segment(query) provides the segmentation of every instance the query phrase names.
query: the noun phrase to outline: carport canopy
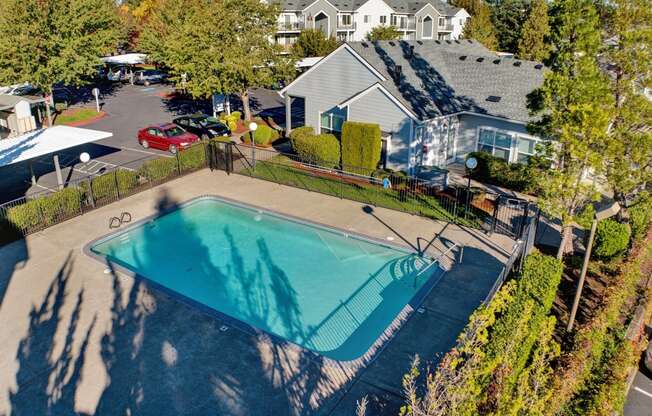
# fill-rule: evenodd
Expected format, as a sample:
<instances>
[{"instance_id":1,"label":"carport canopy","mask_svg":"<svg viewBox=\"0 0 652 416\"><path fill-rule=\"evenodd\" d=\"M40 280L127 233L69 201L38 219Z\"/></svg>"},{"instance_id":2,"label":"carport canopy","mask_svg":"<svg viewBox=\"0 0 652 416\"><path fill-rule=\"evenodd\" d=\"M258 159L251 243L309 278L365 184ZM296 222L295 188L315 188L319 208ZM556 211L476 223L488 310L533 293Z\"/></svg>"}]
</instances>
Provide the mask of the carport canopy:
<instances>
[{"instance_id":1,"label":"carport canopy","mask_svg":"<svg viewBox=\"0 0 652 416\"><path fill-rule=\"evenodd\" d=\"M104 57L100 59L106 64L123 65L135 65L145 63L148 55L141 53L130 53L126 54Z\"/></svg>"},{"instance_id":2,"label":"carport canopy","mask_svg":"<svg viewBox=\"0 0 652 416\"><path fill-rule=\"evenodd\" d=\"M0 167L26 161L30 161L30 166L33 159L52 154L57 175L57 179L60 189L64 186L58 157L58 153L66 149L112 137L112 133L103 131L66 126L61 125L35 131L19 136L7 139L0 140ZM36 181L32 174L32 182Z\"/></svg>"}]
</instances>

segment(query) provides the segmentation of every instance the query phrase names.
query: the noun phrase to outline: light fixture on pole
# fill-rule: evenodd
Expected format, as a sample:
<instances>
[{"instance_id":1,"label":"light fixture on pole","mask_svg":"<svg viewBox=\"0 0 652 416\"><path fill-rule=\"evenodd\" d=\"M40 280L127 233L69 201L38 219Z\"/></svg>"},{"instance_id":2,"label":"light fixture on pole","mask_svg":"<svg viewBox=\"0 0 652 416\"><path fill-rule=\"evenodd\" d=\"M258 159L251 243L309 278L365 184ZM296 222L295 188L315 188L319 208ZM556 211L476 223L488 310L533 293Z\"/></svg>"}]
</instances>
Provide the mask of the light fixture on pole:
<instances>
[{"instance_id":1,"label":"light fixture on pole","mask_svg":"<svg viewBox=\"0 0 652 416\"><path fill-rule=\"evenodd\" d=\"M573 328L574 323L582 292L591 252L597 226L597 223L602 220L615 216L619 212L621 207L617 202L613 202L611 205L595 213L591 226L589 237L586 247L580 276L567 327L567 331L570 332Z\"/></svg>"},{"instance_id":2,"label":"light fixture on pole","mask_svg":"<svg viewBox=\"0 0 652 416\"><path fill-rule=\"evenodd\" d=\"M252 165L255 170L256 161L255 154L255 145L254 134L256 130L258 127L257 123L253 122L252 121L249 125L251 145L252 153Z\"/></svg>"},{"instance_id":3,"label":"light fixture on pole","mask_svg":"<svg viewBox=\"0 0 652 416\"><path fill-rule=\"evenodd\" d=\"M84 152L80 154L79 158L82 163L87 163L89 160L90 162L90 155L86 152Z\"/></svg>"},{"instance_id":4,"label":"light fixture on pole","mask_svg":"<svg viewBox=\"0 0 652 416\"><path fill-rule=\"evenodd\" d=\"M478 163L476 157L470 157L465 161L465 165L469 172L468 175L468 180L466 194L465 212L464 214L465 219L469 210L470 200L471 177L472 171L476 168Z\"/></svg>"}]
</instances>

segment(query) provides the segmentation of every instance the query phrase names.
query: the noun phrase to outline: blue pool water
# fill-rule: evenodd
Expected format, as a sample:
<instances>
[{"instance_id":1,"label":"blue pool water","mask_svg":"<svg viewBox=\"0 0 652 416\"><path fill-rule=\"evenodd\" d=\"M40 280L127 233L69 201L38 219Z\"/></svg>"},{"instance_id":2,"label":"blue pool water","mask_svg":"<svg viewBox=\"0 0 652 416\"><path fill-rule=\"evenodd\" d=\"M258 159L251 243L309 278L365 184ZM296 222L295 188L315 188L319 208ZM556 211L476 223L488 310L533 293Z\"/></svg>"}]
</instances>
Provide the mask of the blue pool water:
<instances>
[{"instance_id":1,"label":"blue pool water","mask_svg":"<svg viewBox=\"0 0 652 416\"><path fill-rule=\"evenodd\" d=\"M91 246L91 251L171 290L213 309L336 360L351 360L361 357L372 345L435 271L436 267L428 267L430 260L404 250L348 235L339 231L295 221L278 215L236 205L214 198L204 198L190 202L167 214L101 240Z\"/></svg>"}]
</instances>

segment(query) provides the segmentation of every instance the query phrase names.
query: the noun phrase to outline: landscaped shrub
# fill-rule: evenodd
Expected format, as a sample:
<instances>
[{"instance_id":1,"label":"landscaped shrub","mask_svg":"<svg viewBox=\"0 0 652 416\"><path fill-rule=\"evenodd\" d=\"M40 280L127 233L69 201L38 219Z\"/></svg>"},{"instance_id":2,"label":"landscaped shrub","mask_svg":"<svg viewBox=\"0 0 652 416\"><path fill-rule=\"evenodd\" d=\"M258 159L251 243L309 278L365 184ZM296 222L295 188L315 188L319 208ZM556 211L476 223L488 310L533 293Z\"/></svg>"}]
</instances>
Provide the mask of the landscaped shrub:
<instances>
[{"instance_id":1,"label":"landscaped shrub","mask_svg":"<svg viewBox=\"0 0 652 416\"><path fill-rule=\"evenodd\" d=\"M148 179L147 180L156 182L169 177L174 176L178 173L178 170L176 158L170 158L160 157L162 158L153 159L146 162L138 169L138 174Z\"/></svg>"},{"instance_id":2,"label":"landscaped shrub","mask_svg":"<svg viewBox=\"0 0 652 416\"><path fill-rule=\"evenodd\" d=\"M235 131L237 127L237 123L241 118L241 114L239 111L236 111L232 112L228 115L224 113L220 115L220 121L228 126L231 131Z\"/></svg>"},{"instance_id":3,"label":"landscaped shrub","mask_svg":"<svg viewBox=\"0 0 652 416\"><path fill-rule=\"evenodd\" d=\"M295 151L303 161L321 166L332 168L339 166L340 152L340 144L336 137L332 134L310 135L301 134L292 141Z\"/></svg>"},{"instance_id":4,"label":"landscaped shrub","mask_svg":"<svg viewBox=\"0 0 652 416\"><path fill-rule=\"evenodd\" d=\"M629 244L630 238L630 227L626 224L620 223L612 219L607 219L599 222L596 231L593 253L598 259L609 260L625 252Z\"/></svg>"},{"instance_id":5,"label":"landscaped shrub","mask_svg":"<svg viewBox=\"0 0 652 416\"><path fill-rule=\"evenodd\" d=\"M254 143L257 145L264 146L270 144L279 138L279 133L274 129L265 124L259 124L257 128L253 133L254 139ZM251 141L250 137L251 133L247 134L247 142Z\"/></svg>"},{"instance_id":6,"label":"landscaped shrub","mask_svg":"<svg viewBox=\"0 0 652 416\"><path fill-rule=\"evenodd\" d=\"M538 177L542 168L534 161L528 164L514 163L511 164L500 158L495 157L485 152L471 152L466 159L473 157L478 161L478 165L473 171L469 172L472 178L480 182L501 186L517 191L530 193L535 191Z\"/></svg>"},{"instance_id":7,"label":"landscaped shrub","mask_svg":"<svg viewBox=\"0 0 652 416\"><path fill-rule=\"evenodd\" d=\"M96 200L100 200L109 197L117 197L116 190L116 181L120 195L126 194L138 185L138 174L133 171L122 169L119 170L94 177L91 182L93 197Z\"/></svg>"},{"instance_id":8,"label":"landscaped shrub","mask_svg":"<svg viewBox=\"0 0 652 416\"><path fill-rule=\"evenodd\" d=\"M344 170L353 170L357 173L370 175L377 168L381 155L381 132L379 124L346 121L343 125L341 139L342 166Z\"/></svg>"},{"instance_id":9,"label":"landscaped shrub","mask_svg":"<svg viewBox=\"0 0 652 416\"><path fill-rule=\"evenodd\" d=\"M204 144L197 144L183 151L179 152L178 156L182 171L186 171L195 170L206 166L206 152Z\"/></svg>"},{"instance_id":10,"label":"landscaped shrub","mask_svg":"<svg viewBox=\"0 0 652 416\"><path fill-rule=\"evenodd\" d=\"M636 200L629 210L631 230L632 239L635 241L642 241L645 237L649 228L652 223L652 197L647 195L643 195Z\"/></svg>"},{"instance_id":11,"label":"landscaped shrub","mask_svg":"<svg viewBox=\"0 0 652 416\"><path fill-rule=\"evenodd\" d=\"M310 126L303 126L292 130L289 136L294 148L294 141L301 138L305 137L314 136L315 134L314 128Z\"/></svg>"}]
</instances>

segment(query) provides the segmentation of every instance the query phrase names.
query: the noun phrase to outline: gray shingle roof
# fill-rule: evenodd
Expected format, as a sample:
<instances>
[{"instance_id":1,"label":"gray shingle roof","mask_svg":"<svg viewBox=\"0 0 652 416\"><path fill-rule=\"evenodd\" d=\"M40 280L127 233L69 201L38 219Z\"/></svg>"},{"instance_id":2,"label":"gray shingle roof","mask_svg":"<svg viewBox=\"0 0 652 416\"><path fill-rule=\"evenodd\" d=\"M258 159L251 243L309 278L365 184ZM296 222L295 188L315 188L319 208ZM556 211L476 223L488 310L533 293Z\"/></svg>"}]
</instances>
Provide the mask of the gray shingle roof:
<instances>
[{"instance_id":1,"label":"gray shingle roof","mask_svg":"<svg viewBox=\"0 0 652 416\"><path fill-rule=\"evenodd\" d=\"M451 16L461 9L454 7L440 0L427 0L419 1L397 0L383 0L393 9L398 13L405 13L412 14L419 10L429 3L441 14L447 16ZM355 11L369 0L327 0L340 11ZM277 0L282 10L303 10L316 0Z\"/></svg>"},{"instance_id":2,"label":"gray shingle roof","mask_svg":"<svg viewBox=\"0 0 652 416\"><path fill-rule=\"evenodd\" d=\"M421 119L464 111L468 111L527 122L530 118L526 104L528 94L543 83L544 67L536 62L501 58L474 40L454 41L407 41L351 42L347 44L388 79L381 83L386 89ZM400 83L394 82L398 65L401 69ZM414 47L413 59L408 59L410 46Z\"/></svg>"}]
</instances>

